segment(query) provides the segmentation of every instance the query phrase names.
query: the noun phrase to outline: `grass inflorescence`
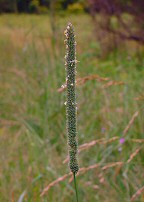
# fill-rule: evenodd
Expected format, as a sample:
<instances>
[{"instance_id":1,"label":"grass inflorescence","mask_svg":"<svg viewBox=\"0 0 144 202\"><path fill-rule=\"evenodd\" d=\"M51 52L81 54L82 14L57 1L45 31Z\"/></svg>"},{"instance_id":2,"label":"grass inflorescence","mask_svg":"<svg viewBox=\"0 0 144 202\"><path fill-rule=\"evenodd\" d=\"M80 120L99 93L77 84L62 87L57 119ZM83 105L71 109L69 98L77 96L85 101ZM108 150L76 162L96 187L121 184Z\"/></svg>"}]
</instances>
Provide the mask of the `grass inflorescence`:
<instances>
[{"instance_id":1,"label":"grass inflorescence","mask_svg":"<svg viewBox=\"0 0 144 202\"><path fill-rule=\"evenodd\" d=\"M65 32L66 38L65 42L66 46L66 54L65 58L66 60L65 64L66 68L66 81L67 85L66 104L66 111L67 125L68 145L69 154L70 158L69 162L70 170L75 174L77 173L79 169L78 165L77 156L78 145L77 140L77 112L76 105L77 105L76 101L75 84L76 64L76 47L75 49L76 44L75 40L74 29L71 23L69 23L67 27Z\"/></svg>"},{"instance_id":2,"label":"grass inflorescence","mask_svg":"<svg viewBox=\"0 0 144 202\"><path fill-rule=\"evenodd\" d=\"M77 108L75 87L76 79L75 80L76 74L76 45L74 29L72 24L70 23L68 23L68 25L64 33L65 33L66 39L65 41L66 47L65 63L66 69L66 83L67 87L66 100L66 114L67 122L66 127L67 125L68 144L69 158L69 163L70 169L73 174L74 178L75 189L76 193L76 198L78 202L78 194L76 180L76 173L77 173L79 169L77 157L78 148L77 131Z\"/></svg>"}]
</instances>

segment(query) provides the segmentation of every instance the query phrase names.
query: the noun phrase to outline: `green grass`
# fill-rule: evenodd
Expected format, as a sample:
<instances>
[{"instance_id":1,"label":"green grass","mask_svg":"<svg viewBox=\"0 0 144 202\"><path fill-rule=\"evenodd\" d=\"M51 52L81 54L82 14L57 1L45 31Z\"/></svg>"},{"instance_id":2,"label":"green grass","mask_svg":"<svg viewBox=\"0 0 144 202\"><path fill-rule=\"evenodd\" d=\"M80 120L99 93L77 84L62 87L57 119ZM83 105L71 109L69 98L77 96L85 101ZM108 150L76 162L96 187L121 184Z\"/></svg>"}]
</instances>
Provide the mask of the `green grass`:
<instances>
[{"instance_id":1,"label":"green grass","mask_svg":"<svg viewBox=\"0 0 144 202\"><path fill-rule=\"evenodd\" d=\"M118 85L103 89L102 87L105 82L99 82L95 80L86 82L84 85L77 87L78 115L78 127L79 145L101 138L111 138L115 136L121 137L125 128L136 111L139 110L139 114L130 128L126 135L126 142L122 145L122 152L118 152L119 144L118 140L108 144L98 144L80 153L79 158L80 167L86 167L100 162L100 167L87 172L77 178L79 193L79 201L86 202L92 201L119 202L128 202L133 194L144 185L143 182L144 157L142 148L138 155L128 164L124 164L122 169L118 170L118 167L113 167L104 171L100 168L108 163L120 161L126 162L130 155L138 148L143 147L143 143L135 143L130 140L135 138L144 139L144 115L143 100L135 100L135 98L143 94L144 83L143 82L144 74L143 51L141 47L131 42L124 43L124 45L119 45L118 50L110 53L103 57L99 43L95 39L93 32L93 25L89 16L83 15L57 18L57 40L55 44L53 40L49 17L48 16L22 15L0 15L0 76L0 201L8 202L18 201L19 197L25 192L23 202L68 202L73 201L75 197L74 186L66 180L50 189L46 196L41 198L40 193L49 183L61 176L69 172L68 165L61 163L67 155L67 143L65 124L65 92L59 93L56 91L65 81L64 57L65 53L65 47L63 43L64 37L63 33L68 21L71 21L75 27L77 42L77 59L80 61L77 66L78 73L77 77L82 77L94 74L98 74L102 77L108 77L112 80L125 82L125 85ZM137 201L142 202L142 194ZM97 184L98 189L95 188Z\"/></svg>"}]
</instances>

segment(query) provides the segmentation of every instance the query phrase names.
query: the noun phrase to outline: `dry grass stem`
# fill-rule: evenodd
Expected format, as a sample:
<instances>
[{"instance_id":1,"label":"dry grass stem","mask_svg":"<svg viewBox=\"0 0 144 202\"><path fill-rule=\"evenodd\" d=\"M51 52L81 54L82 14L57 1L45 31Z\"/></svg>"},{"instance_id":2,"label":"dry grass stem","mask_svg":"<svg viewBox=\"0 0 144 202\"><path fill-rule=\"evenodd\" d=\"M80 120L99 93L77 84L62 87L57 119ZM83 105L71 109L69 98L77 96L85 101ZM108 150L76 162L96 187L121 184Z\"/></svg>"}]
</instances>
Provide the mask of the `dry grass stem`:
<instances>
[{"instance_id":1,"label":"dry grass stem","mask_svg":"<svg viewBox=\"0 0 144 202\"><path fill-rule=\"evenodd\" d=\"M105 144L110 143L120 138L118 137L113 137L113 138L106 140L108 139L103 138L98 140L94 140L88 143L82 144L84 145L79 146L79 152L85 149L87 149L91 147L92 146L93 146L98 143L101 144Z\"/></svg>"},{"instance_id":2,"label":"dry grass stem","mask_svg":"<svg viewBox=\"0 0 144 202\"><path fill-rule=\"evenodd\" d=\"M142 148L139 148L137 149L132 153L127 161L127 163L130 163L133 159L139 152L141 149Z\"/></svg>"},{"instance_id":3,"label":"dry grass stem","mask_svg":"<svg viewBox=\"0 0 144 202\"><path fill-rule=\"evenodd\" d=\"M132 142L139 143L144 143L144 139L131 139Z\"/></svg>"},{"instance_id":4,"label":"dry grass stem","mask_svg":"<svg viewBox=\"0 0 144 202\"><path fill-rule=\"evenodd\" d=\"M100 82L106 81L108 81L110 82L106 83L108 84L103 85L102 89L103 88L105 88L115 85L122 85L125 83L123 82L111 81L109 81L110 79L108 78L101 77L98 75L89 75L91 76L87 76L82 78L78 78L76 81L76 86L82 85L86 83L88 81L92 80L96 80ZM58 89L58 92L61 92L65 90L67 86L66 82L65 84L63 84L61 88Z\"/></svg>"},{"instance_id":5,"label":"dry grass stem","mask_svg":"<svg viewBox=\"0 0 144 202\"><path fill-rule=\"evenodd\" d=\"M20 125L18 121L4 120L0 119L0 126L4 127L15 126Z\"/></svg>"},{"instance_id":6,"label":"dry grass stem","mask_svg":"<svg viewBox=\"0 0 144 202\"><path fill-rule=\"evenodd\" d=\"M101 81L105 81L109 80L109 78L105 78L101 77L98 75L89 75L91 76L87 76L82 78L78 78L76 81L76 86L82 85L88 81L93 80ZM63 84L61 88L58 89L58 92L61 92L65 90L67 86L66 82L65 84Z\"/></svg>"},{"instance_id":7,"label":"dry grass stem","mask_svg":"<svg viewBox=\"0 0 144 202\"><path fill-rule=\"evenodd\" d=\"M82 167L79 172L78 174L80 175L82 173L83 174L88 171L99 167L99 163L86 167Z\"/></svg>"},{"instance_id":8,"label":"dry grass stem","mask_svg":"<svg viewBox=\"0 0 144 202\"><path fill-rule=\"evenodd\" d=\"M122 85L126 84L125 83L120 81L121 82L113 81L109 81L108 83L102 86L102 88L107 88L111 86Z\"/></svg>"},{"instance_id":9,"label":"dry grass stem","mask_svg":"<svg viewBox=\"0 0 144 202\"><path fill-rule=\"evenodd\" d=\"M79 152L81 152L83 150L87 149L92 146L96 145L97 143L101 143L105 140L103 137L102 139L94 140L88 143L83 144L79 146Z\"/></svg>"},{"instance_id":10,"label":"dry grass stem","mask_svg":"<svg viewBox=\"0 0 144 202\"><path fill-rule=\"evenodd\" d=\"M57 184L62 181L63 181L70 176L74 175L71 173L67 174L63 175L65 176L60 177L54 181L49 184L42 192L40 196L44 196L46 193L46 191L47 193L49 189Z\"/></svg>"},{"instance_id":11,"label":"dry grass stem","mask_svg":"<svg viewBox=\"0 0 144 202\"><path fill-rule=\"evenodd\" d=\"M120 165L123 165L125 163L123 162L116 162L114 163L110 163L107 165L102 167L102 170L106 170L106 169Z\"/></svg>"},{"instance_id":12,"label":"dry grass stem","mask_svg":"<svg viewBox=\"0 0 144 202\"><path fill-rule=\"evenodd\" d=\"M144 95L142 95L133 99L139 101L141 100L144 100Z\"/></svg>"},{"instance_id":13,"label":"dry grass stem","mask_svg":"<svg viewBox=\"0 0 144 202\"><path fill-rule=\"evenodd\" d=\"M87 76L82 78L78 78L77 81L77 85L82 85L88 81L92 80L96 80L101 82L102 81L107 81L110 79L108 78L101 77L98 75L89 75L91 76Z\"/></svg>"},{"instance_id":14,"label":"dry grass stem","mask_svg":"<svg viewBox=\"0 0 144 202\"><path fill-rule=\"evenodd\" d=\"M139 189L137 191L131 198L131 202L135 200L136 198L144 192L144 186Z\"/></svg>"},{"instance_id":15,"label":"dry grass stem","mask_svg":"<svg viewBox=\"0 0 144 202\"><path fill-rule=\"evenodd\" d=\"M137 110L133 115L131 119L126 127L123 132L123 135L125 135L128 131L132 125L139 113Z\"/></svg>"}]
</instances>

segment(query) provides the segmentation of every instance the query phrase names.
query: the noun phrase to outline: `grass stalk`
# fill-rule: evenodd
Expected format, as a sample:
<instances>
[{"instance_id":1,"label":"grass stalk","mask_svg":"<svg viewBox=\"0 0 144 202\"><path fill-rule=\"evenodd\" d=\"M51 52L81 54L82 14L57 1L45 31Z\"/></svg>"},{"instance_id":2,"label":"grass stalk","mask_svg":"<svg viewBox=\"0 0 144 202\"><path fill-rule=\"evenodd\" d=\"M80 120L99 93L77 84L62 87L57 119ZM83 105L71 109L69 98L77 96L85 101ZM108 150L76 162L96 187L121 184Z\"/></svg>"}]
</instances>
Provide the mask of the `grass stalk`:
<instances>
[{"instance_id":1,"label":"grass stalk","mask_svg":"<svg viewBox=\"0 0 144 202\"><path fill-rule=\"evenodd\" d=\"M76 177L75 173L73 173L74 179L74 184L76 197L76 202L79 202L78 197L78 190Z\"/></svg>"}]
</instances>

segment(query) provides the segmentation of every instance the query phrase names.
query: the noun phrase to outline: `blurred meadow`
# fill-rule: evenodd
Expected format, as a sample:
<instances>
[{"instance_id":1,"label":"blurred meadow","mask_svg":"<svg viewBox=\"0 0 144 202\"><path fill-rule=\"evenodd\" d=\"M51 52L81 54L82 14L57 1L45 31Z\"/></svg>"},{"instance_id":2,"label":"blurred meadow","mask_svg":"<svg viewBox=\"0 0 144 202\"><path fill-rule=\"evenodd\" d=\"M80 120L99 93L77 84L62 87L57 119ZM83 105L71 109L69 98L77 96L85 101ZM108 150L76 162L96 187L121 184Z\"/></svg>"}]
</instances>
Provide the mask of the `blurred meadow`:
<instances>
[{"instance_id":1,"label":"blurred meadow","mask_svg":"<svg viewBox=\"0 0 144 202\"><path fill-rule=\"evenodd\" d=\"M61 89L61 85L65 83L65 73L64 58L65 54L64 35L64 31L68 22L72 22L75 28L77 45L77 82L78 124L79 158L80 171L77 178L79 194L79 200L82 202L127 202L131 201L144 202L144 107L144 95L143 91L144 87L144 50L143 45L130 40L126 41L120 40L113 46L113 36L107 34L101 41L96 38L101 34L99 29L94 29L94 25L90 16L85 13L73 14L69 13L58 16L54 19L48 15L10 14L4 14L0 15L0 202L69 202L74 201L74 195L75 195L73 183L68 180L71 178L64 175L69 173L68 164L63 162L67 157L66 117L65 116L65 91ZM43 196L39 196L49 184L50 184L49 190L45 192ZM50 183L58 179L53 185ZM134 196L137 191L139 192Z\"/></svg>"}]
</instances>

